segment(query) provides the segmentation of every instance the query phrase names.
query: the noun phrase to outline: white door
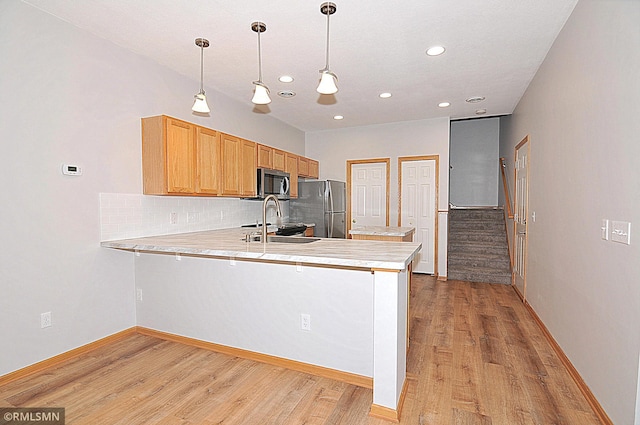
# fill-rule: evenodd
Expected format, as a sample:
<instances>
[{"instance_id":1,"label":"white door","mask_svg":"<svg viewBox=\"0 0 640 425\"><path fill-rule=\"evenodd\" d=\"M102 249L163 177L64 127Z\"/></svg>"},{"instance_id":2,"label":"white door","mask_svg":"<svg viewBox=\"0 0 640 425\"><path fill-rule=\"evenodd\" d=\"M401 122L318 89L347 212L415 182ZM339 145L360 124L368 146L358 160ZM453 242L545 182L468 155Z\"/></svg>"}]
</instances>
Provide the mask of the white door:
<instances>
[{"instance_id":1,"label":"white door","mask_svg":"<svg viewBox=\"0 0 640 425\"><path fill-rule=\"evenodd\" d=\"M413 263L413 272L431 274L435 274L435 239L437 194L436 185L436 160L428 160L402 161L401 174L401 212L400 227L415 227L414 242L422 242L422 248Z\"/></svg>"},{"instance_id":2,"label":"white door","mask_svg":"<svg viewBox=\"0 0 640 425\"><path fill-rule=\"evenodd\" d=\"M353 229L365 226L388 226L387 209L387 166L386 162L375 162L373 163L357 163L351 164L351 227Z\"/></svg>"},{"instance_id":3,"label":"white door","mask_svg":"<svg viewBox=\"0 0 640 425\"><path fill-rule=\"evenodd\" d=\"M516 192L515 197L514 230L514 282L522 297L526 299L526 270L527 250L528 184L529 152L529 141L527 136L516 148L515 169Z\"/></svg>"}]
</instances>

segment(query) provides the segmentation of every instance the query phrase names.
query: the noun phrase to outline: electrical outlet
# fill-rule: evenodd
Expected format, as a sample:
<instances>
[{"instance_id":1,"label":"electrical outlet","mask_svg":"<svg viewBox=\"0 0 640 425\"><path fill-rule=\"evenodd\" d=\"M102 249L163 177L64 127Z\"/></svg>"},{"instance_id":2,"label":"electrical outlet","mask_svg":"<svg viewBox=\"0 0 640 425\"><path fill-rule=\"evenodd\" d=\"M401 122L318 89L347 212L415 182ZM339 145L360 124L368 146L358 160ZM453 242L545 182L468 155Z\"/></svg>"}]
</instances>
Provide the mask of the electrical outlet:
<instances>
[{"instance_id":1,"label":"electrical outlet","mask_svg":"<svg viewBox=\"0 0 640 425\"><path fill-rule=\"evenodd\" d=\"M309 331L311 331L311 325L310 323L311 319L309 314L301 314L300 317L301 321L300 325L302 330Z\"/></svg>"},{"instance_id":2,"label":"electrical outlet","mask_svg":"<svg viewBox=\"0 0 640 425\"><path fill-rule=\"evenodd\" d=\"M199 222L200 219L199 214L198 212L188 212L187 217L187 222L190 223L195 223Z\"/></svg>"},{"instance_id":3,"label":"electrical outlet","mask_svg":"<svg viewBox=\"0 0 640 425\"><path fill-rule=\"evenodd\" d=\"M140 288L136 288L136 300L141 302L143 300L142 289Z\"/></svg>"},{"instance_id":4,"label":"electrical outlet","mask_svg":"<svg viewBox=\"0 0 640 425\"><path fill-rule=\"evenodd\" d=\"M52 326L52 323L51 312L44 312L46 313L41 313L41 328L44 328Z\"/></svg>"},{"instance_id":5,"label":"electrical outlet","mask_svg":"<svg viewBox=\"0 0 640 425\"><path fill-rule=\"evenodd\" d=\"M175 212L171 212L170 215L169 220L170 224L174 225L177 224L178 220L177 213Z\"/></svg>"}]
</instances>

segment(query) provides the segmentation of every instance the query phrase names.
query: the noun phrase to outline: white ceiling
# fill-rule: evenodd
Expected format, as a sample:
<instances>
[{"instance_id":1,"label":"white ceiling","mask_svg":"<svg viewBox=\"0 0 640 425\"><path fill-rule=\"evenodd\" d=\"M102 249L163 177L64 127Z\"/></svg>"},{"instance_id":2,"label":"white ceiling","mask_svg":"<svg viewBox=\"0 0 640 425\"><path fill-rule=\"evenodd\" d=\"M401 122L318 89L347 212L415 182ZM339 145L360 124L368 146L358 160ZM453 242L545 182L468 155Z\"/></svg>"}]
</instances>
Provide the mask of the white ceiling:
<instances>
[{"instance_id":1,"label":"white ceiling","mask_svg":"<svg viewBox=\"0 0 640 425\"><path fill-rule=\"evenodd\" d=\"M185 93L185 108L190 109L194 94L199 90L200 50L193 41L198 37L208 38L212 45L204 51L205 89L215 89L252 107L252 81L258 80L257 35L250 27L253 21L264 21L268 30L261 35L263 66L263 80L270 88L273 102L255 113L265 113L304 131L309 131L449 116L453 119L477 117L476 109L486 109L486 116L508 114L512 112L578 0L335 0L337 11L330 19L330 68L338 77L339 92L333 96L320 96L315 90L325 60L326 16L320 13L320 0L23 0L34 6L105 39L166 66L194 80L193 92ZM448 50L439 57L428 57L424 51L432 45L442 45ZM277 80L282 73L292 75L296 81L285 85ZM281 98L276 94L281 89L298 93L294 98ZM473 104L464 100L476 96L486 96L486 101ZM390 92L394 95L387 100L377 97L380 92ZM209 104L216 103L215 92L208 92ZM438 102L451 102L449 109L438 108ZM339 122L332 118L337 114L346 117Z\"/></svg>"}]
</instances>

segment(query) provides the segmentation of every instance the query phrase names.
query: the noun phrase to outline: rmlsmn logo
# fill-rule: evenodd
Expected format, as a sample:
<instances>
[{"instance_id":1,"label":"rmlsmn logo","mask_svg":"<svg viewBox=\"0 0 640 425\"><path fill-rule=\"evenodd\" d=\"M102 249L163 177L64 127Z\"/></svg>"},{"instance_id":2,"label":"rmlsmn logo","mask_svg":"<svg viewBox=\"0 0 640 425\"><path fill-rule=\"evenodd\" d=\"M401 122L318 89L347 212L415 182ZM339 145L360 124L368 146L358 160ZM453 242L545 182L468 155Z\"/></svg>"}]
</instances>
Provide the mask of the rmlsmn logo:
<instances>
[{"instance_id":1,"label":"rmlsmn logo","mask_svg":"<svg viewBox=\"0 0 640 425\"><path fill-rule=\"evenodd\" d=\"M33 424L60 425L65 425L65 408L4 408L0 408L0 425L29 425Z\"/></svg>"}]
</instances>

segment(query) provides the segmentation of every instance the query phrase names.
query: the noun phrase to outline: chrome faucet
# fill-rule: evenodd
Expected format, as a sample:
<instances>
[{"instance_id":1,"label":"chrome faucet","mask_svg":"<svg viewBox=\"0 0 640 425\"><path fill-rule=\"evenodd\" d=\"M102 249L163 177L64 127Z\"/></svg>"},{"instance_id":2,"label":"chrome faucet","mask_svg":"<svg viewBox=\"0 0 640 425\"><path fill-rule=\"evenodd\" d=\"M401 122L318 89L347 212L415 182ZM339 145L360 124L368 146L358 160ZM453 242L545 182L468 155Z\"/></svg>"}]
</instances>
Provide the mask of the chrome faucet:
<instances>
[{"instance_id":1,"label":"chrome faucet","mask_svg":"<svg viewBox=\"0 0 640 425\"><path fill-rule=\"evenodd\" d=\"M277 209L277 217L282 217L281 207L278 198L274 194L270 194L264 198L262 212L262 228L261 239L262 243L267 243L267 233L266 216L266 212L267 204L270 199L274 199Z\"/></svg>"}]
</instances>

